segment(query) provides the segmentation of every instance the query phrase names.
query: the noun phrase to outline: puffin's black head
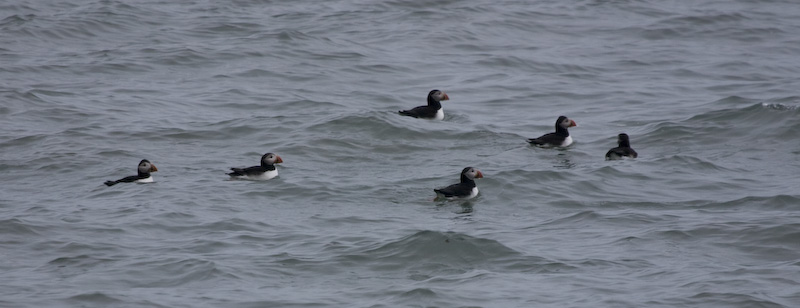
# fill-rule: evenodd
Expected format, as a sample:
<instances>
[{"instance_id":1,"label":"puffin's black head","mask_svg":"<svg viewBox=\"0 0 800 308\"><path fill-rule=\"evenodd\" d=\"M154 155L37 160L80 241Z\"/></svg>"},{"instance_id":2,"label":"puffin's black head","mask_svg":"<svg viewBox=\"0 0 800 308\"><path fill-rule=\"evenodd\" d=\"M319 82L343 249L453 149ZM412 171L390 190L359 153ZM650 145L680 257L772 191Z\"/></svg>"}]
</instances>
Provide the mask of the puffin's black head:
<instances>
[{"instance_id":1,"label":"puffin's black head","mask_svg":"<svg viewBox=\"0 0 800 308\"><path fill-rule=\"evenodd\" d=\"M623 147L630 147L630 144L629 137L626 133L622 133L618 135L618 146Z\"/></svg>"},{"instance_id":2,"label":"puffin's black head","mask_svg":"<svg viewBox=\"0 0 800 308\"><path fill-rule=\"evenodd\" d=\"M556 128L556 130L559 130L559 127L566 129L569 127L573 127L577 126L576 122L562 115L557 120L555 124Z\"/></svg>"},{"instance_id":3,"label":"puffin's black head","mask_svg":"<svg viewBox=\"0 0 800 308\"><path fill-rule=\"evenodd\" d=\"M138 166L138 173L143 174L147 174L151 172L155 172L158 171L158 170L154 164L145 159L141 160Z\"/></svg>"},{"instance_id":4,"label":"puffin's black head","mask_svg":"<svg viewBox=\"0 0 800 308\"><path fill-rule=\"evenodd\" d=\"M276 163L281 163L283 162L280 156L277 155L273 153L267 153L262 156L261 161L261 165L264 166L268 165L272 165Z\"/></svg>"},{"instance_id":5,"label":"puffin's black head","mask_svg":"<svg viewBox=\"0 0 800 308\"><path fill-rule=\"evenodd\" d=\"M467 167L462 170L461 174L462 182L465 178L469 180L473 180L476 178L483 178L483 174L478 170L472 167Z\"/></svg>"},{"instance_id":6,"label":"puffin's black head","mask_svg":"<svg viewBox=\"0 0 800 308\"><path fill-rule=\"evenodd\" d=\"M449 99L448 95L444 92L439 90L434 89L429 92L428 96L428 100L429 102L434 101L439 102L437 101L449 100Z\"/></svg>"}]
</instances>

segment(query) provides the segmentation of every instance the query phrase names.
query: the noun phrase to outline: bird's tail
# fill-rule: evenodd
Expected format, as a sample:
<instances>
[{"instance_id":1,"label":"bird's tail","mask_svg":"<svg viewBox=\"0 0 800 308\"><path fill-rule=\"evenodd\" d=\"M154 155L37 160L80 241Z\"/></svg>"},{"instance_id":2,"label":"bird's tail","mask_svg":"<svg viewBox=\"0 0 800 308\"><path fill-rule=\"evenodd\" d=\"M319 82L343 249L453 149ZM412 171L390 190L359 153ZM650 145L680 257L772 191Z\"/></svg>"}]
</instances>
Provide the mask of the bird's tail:
<instances>
[{"instance_id":1,"label":"bird's tail","mask_svg":"<svg viewBox=\"0 0 800 308\"><path fill-rule=\"evenodd\" d=\"M408 110L401 110L397 112L402 115L416 117L415 115Z\"/></svg>"},{"instance_id":2,"label":"bird's tail","mask_svg":"<svg viewBox=\"0 0 800 308\"><path fill-rule=\"evenodd\" d=\"M238 168L229 168L234 172L227 173L227 175L232 176L240 176L244 175L243 170L244 169Z\"/></svg>"}]
</instances>

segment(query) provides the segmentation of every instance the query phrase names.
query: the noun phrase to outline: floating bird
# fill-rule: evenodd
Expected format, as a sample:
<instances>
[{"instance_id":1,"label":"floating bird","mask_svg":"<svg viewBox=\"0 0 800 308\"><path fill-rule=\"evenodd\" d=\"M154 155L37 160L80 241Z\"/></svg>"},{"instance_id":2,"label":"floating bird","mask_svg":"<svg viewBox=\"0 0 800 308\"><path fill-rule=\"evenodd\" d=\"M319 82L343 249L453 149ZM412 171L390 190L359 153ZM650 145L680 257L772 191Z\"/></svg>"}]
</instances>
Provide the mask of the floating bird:
<instances>
[{"instance_id":1,"label":"floating bird","mask_svg":"<svg viewBox=\"0 0 800 308\"><path fill-rule=\"evenodd\" d=\"M442 197L450 199L452 198L467 199L476 197L479 191L474 181L477 178L483 178L483 174L478 170L472 167L465 167L461 173L460 178L460 183L455 184L439 189L434 189L437 195L437 198Z\"/></svg>"},{"instance_id":2,"label":"floating bird","mask_svg":"<svg viewBox=\"0 0 800 308\"><path fill-rule=\"evenodd\" d=\"M546 134L537 138L529 139L527 141L533 145L542 146L551 146L565 147L571 145L573 142L572 138L569 133L568 128L577 126L576 122L564 116L560 116L555 123L555 132Z\"/></svg>"},{"instance_id":3,"label":"floating bird","mask_svg":"<svg viewBox=\"0 0 800 308\"><path fill-rule=\"evenodd\" d=\"M150 173L158 171L155 165L145 159L139 163L137 170L138 170L138 174L133 176L129 176L115 181L107 181L103 183L108 186L112 186L118 183L132 183L130 182L139 183L151 183L154 181Z\"/></svg>"},{"instance_id":4,"label":"floating bird","mask_svg":"<svg viewBox=\"0 0 800 308\"><path fill-rule=\"evenodd\" d=\"M613 148L608 151L605 156L607 160L615 160L622 159L623 157L638 158L638 153L630 147L629 135L622 133L618 135L618 147Z\"/></svg>"},{"instance_id":5,"label":"floating bird","mask_svg":"<svg viewBox=\"0 0 800 308\"><path fill-rule=\"evenodd\" d=\"M229 168L234 172L228 173L232 178L250 180L268 180L277 176L278 172L274 164L283 162L280 156L273 153L265 153L261 159L261 165L244 168Z\"/></svg>"},{"instance_id":6,"label":"floating bird","mask_svg":"<svg viewBox=\"0 0 800 308\"><path fill-rule=\"evenodd\" d=\"M419 106L409 110L402 110L398 112L402 115L409 116L417 118L425 118L429 119L442 120L444 116L443 110L440 101L449 100L448 95L442 91L438 90L433 90L429 92L427 99L428 106Z\"/></svg>"}]
</instances>

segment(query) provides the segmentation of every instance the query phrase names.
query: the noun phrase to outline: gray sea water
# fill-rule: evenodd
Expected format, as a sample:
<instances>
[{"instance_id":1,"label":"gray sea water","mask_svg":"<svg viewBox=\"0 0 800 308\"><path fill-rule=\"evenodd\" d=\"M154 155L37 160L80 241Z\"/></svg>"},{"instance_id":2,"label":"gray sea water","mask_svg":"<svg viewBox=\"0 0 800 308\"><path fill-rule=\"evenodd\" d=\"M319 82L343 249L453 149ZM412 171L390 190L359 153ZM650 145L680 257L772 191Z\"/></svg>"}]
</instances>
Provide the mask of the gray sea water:
<instances>
[{"instance_id":1,"label":"gray sea water","mask_svg":"<svg viewBox=\"0 0 800 308\"><path fill-rule=\"evenodd\" d=\"M775 0L465 1L307 1L5 0L0 9L0 307L800 307L800 60L800 2ZM434 202L432 189L457 182L460 170L468 165L483 171L478 198L467 201ZM265 151L281 155L280 177L264 182L228 181L227 168L257 165ZM558 115L567 115L579 124L570 130L576 143L566 149L534 148L524 141L551 131ZM396 111L422 105L431 88L448 92L444 122L400 117ZM105 186L101 183L134 174L141 158L157 164L156 183ZM604 154L624 131L641 157L634 160L604 161Z\"/></svg>"}]
</instances>

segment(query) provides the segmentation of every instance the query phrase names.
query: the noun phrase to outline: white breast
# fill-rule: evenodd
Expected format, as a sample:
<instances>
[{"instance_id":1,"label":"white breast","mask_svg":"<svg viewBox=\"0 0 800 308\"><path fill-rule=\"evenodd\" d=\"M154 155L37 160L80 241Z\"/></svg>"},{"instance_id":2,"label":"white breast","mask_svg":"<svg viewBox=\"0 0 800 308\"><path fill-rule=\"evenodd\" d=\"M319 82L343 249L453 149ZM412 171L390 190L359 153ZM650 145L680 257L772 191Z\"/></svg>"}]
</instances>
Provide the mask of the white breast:
<instances>
[{"instance_id":1,"label":"white breast","mask_svg":"<svg viewBox=\"0 0 800 308\"><path fill-rule=\"evenodd\" d=\"M153 177L151 176L148 177L143 179L139 179L133 182L138 183L150 183L154 182Z\"/></svg>"},{"instance_id":2,"label":"white breast","mask_svg":"<svg viewBox=\"0 0 800 308\"><path fill-rule=\"evenodd\" d=\"M476 187L472 187L474 188L472 189L470 195L465 198L473 198L477 196L479 192L478 187L477 189L477 185Z\"/></svg>"},{"instance_id":3,"label":"white breast","mask_svg":"<svg viewBox=\"0 0 800 308\"><path fill-rule=\"evenodd\" d=\"M243 179L254 180L269 180L278 176L278 171L276 170L278 169L274 170L267 171L260 175L256 176L246 176L242 177Z\"/></svg>"},{"instance_id":4,"label":"white breast","mask_svg":"<svg viewBox=\"0 0 800 308\"><path fill-rule=\"evenodd\" d=\"M571 136L567 136L561 145L563 147L565 147L571 145L573 142L573 140Z\"/></svg>"},{"instance_id":5,"label":"white breast","mask_svg":"<svg viewBox=\"0 0 800 308\"><path fill-rule=\"evenodd\" d=\"M434 118L436 120L442 120L444 119L444 115L443 108L440 108L437 112Z\"/></svg>"}]
</instances>

